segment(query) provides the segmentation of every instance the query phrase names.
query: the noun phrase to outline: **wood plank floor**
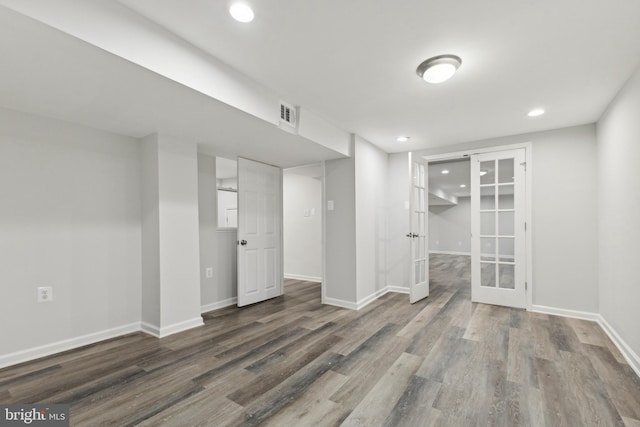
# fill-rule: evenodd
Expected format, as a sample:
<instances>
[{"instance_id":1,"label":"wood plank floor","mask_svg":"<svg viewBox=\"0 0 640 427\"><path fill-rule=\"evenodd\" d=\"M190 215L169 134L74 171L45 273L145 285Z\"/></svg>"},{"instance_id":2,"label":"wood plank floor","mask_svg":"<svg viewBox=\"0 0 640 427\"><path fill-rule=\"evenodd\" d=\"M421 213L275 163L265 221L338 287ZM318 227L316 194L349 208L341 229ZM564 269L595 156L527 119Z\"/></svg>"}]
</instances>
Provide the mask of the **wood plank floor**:
<instances>
[{"instance_id":1,"label":"wood plank floor","mask_svg":"<svg viewBox=\"0 0 640 427\"><path fill-rule=\"evenodd\" d=\"M504 425L559 426L640 426L640 381L596 323L470 303L469 258L446 255L431 255L431 297L411 306L406 295L390 293L357 312L320 304L320 286L314 282L287 281L285 296L245 308L228 308L205 314L205 326L159 340L139 332L17 366L0 370L0 402L5 403L70 403L72 425L217 426L432 426Z\"/></svg>"}]
</instances>

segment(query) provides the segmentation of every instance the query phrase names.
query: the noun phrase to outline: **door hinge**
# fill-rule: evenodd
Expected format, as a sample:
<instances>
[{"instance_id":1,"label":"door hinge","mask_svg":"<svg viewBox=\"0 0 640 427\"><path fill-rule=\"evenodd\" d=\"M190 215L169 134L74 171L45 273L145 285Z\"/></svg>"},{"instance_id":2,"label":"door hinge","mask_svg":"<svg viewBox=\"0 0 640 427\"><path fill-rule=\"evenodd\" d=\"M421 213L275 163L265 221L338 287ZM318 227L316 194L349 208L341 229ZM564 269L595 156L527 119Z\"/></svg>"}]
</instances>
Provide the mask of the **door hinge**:
<instances>
[{"instance_id":1,"label":"door hinge","mask_svg":"<svg viewBox=\"0 0 640 427\"><path fill-rule=\"evenodd\" d=\"M525 282L525 291L529 290L528 289L528 284L529 283Z\"/></svg>"},{"instance_id":2,"label":"door hinge","mask_svg":"<svg viewBox=\"0 0 640 427\"><path fill-rule=\"evenodd\" d=\"M524 166L524 170L526 171L526 167L527 163L525 162L521 162L523 163L519 163L523 166Z\"/></svg>"},{"instance_id":3,"label":"door hinge","mask_svg":"<svg viewBox=\"0 0 640 427\"><path fill-rule=\"evenodd\" d=\"M527 222L525 222L524 225L524 229L526 232L527 228Z\"/></svg>"}]
</instances>

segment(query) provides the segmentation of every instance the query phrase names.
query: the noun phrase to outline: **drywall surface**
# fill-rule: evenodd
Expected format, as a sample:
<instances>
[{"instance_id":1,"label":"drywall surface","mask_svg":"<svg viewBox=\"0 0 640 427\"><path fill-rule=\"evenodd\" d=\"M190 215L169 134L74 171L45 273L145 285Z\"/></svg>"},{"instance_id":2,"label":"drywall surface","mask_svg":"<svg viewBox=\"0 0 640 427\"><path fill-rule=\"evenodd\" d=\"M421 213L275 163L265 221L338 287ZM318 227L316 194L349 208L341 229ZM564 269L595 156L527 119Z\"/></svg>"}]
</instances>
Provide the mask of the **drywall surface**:
<instances>
[{"instance_id":1,"label":"drywall surface","mask_svg":"<svg viewBox=\"0 0 640 427\"><path fill-rule=\"evenodd\" d=\"M457 205L429 205L429 248L430 252L448 252L470 254L471 250L471 228L470 221L471 209L469 197L459 197Z\"/></svg>"},{"instance_id":2,"label":"drywall surface","mask_svg":"<svg viewBox=\"0 0 640 427\"><path fill-rule=\"evenodd\" d=\"M388 155L387 204L387 285L392 287L409 289L410 249L410 239L405 236L410 231L409 222L409 198L410 168L408 152Z\"/></svg>"},{"instance_id":3,"label":"drywall surface","mask_svg":"<svg viewBox=\"0 0 640 427\"><path fill-rule=\"evenodd\" d=\"M640 276L636 268L640 257L640 227L638 223L640 208L640 168L637 163L640 155L640 69L634 74L614 100L597 125L598 162L597 167L598 186L599 288L600 313L610 325L628 345L636 355L640 355L640 311L637 306L640 299Z\"/></svg>"},{"instance_id":4,"label":"drywall surface","mask_svg":"<svg viewBox=\"0 0 640 427\"><path fill-rule=\"evenodd\" d=\"M325 299L332 299L353 304L357 304L356 293L356 210L355 161L353 158L325 161L325 193L326 205L323 212L325 216L325 278ZM332 204L332 210L327 206Z\"/></svg>"},{"instance_id":5,"label":"drywall surface","mask_svg":"<svg viewBox=\"0 0 640 427\"><path fill-rule=\"evenodd\" d=\"M140 148L137 140L63 122L8 110L0 109L0 258L0 279L2 294L0 301L1 355L30 349L114 329L140 321L141 311L141 257ZM47 303L37 303L36 288L40 286L52 286L53 300Z\"/></svg>"},{"instance_id":6,"label":"drywall surface","mask_svg":"<svg viewBox=\"0 0 640 427\"><path fill-rule=\"evenodd\" d=\"M283 210L284 270L284 276L309 280L321 280L322 274L322 220L321 191L322 183L320 179L307 176L285 170L283 177ZM300 172L300 167L295 169Z\"/></svg>"},{"instance_id":7,"label":"drywall surface","mask_svg":"<svg viewBox=\"0 0 640 427\"><path fill-rule=\"evenodd\" d=\"M387 181L388 155L367 141L355 136L355 180L356 200L357 298L361 301L384 289L387 285L386 265L386 255L387 217L386 213L387 201L386 195Z\"/></svg>"},{"instance_id":8,"label":"drywall surface","mask_svg":"<svg viewBox=\"0 0 640 427\"><path fill-rule=\"evenodd\" d=\"M598 311L597 261L598 257L597 241L596 168L596 138L594 125L581 126L472 142L424 151L426 155L465 151L480 148L528 142L532 143L533 164L527 166L532 168L533 182L533 215L531 227L533 242L533 304L568 310L584 311L593 313Z\"/></svg>"},{"instance_id":9,"label":"drywall surface","mask_svg":"<svg viewBox=\"0 0 640 427\"><path fill-rule=\"evenodd\" d=\"M200 313L200 285L198 179L197 146L195 142L187 141L167 135L155 134L143 139L143 204L146 210L157 211L158 228L147 227L146 216L143 220L142 234L143 248L143 300L146 304L147 297L155 301L159 292L159 323L152 323L152 319L143 318L143 327L149 332L162 336L202 324ZM151 259L153 264L145 265ZM154 181L157 176L157 186ZM159 260L156 265L156 255Z\"/></svg>"}]
</instances>

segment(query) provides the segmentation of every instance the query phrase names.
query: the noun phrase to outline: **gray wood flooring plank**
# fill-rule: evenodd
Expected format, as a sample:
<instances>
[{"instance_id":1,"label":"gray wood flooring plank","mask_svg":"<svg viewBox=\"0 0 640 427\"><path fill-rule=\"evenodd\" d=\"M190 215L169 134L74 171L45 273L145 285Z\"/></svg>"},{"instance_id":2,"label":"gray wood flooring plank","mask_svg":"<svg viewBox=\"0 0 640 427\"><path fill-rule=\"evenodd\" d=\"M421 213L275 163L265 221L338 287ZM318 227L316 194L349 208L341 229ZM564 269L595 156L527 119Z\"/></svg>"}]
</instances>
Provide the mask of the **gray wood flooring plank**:
<instances>
[{"instance_id":1,"label":"gray wood flooring plank","mask_svg":"<svg viewBox=\"0 0 640 427\"><path fill-rule=\"evenodd\" d=\"M430 256L430 297L410 306L406 294L387 294L358 311L321 305L319 283L286 280L284 296L243 308L229 307L203 314L206 325L159 340L138 332L0 370L0 403L67 403L71 405L71 425L220 426L234 425L305 426L371 425L404 426L458 426L481 425L510 426L555 426L624 425L638 427L640 416L640 380L597 323L470 302L470 257L437 254Z\"/></svg>"}]
</instances>

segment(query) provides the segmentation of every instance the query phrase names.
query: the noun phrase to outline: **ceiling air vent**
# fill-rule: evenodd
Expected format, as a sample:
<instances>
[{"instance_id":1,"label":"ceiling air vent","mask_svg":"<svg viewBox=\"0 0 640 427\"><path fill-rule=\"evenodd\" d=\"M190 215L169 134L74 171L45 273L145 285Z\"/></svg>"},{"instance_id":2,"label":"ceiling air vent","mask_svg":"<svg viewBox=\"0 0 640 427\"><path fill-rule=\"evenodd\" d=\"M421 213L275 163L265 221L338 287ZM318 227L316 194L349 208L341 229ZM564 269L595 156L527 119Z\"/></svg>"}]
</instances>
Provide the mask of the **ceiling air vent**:
<instances>
[{"instance_id":1,"label":"ceiling air vent","mask_svg":"<svg viewBox=\"0 0 640 427\"><path fill-rule=\"evenodd\" d=\"M285 124L295 129L297 125L297 109L293 106L284 102L280 102L280 123Z\"/></svg>"}]
</instances>

